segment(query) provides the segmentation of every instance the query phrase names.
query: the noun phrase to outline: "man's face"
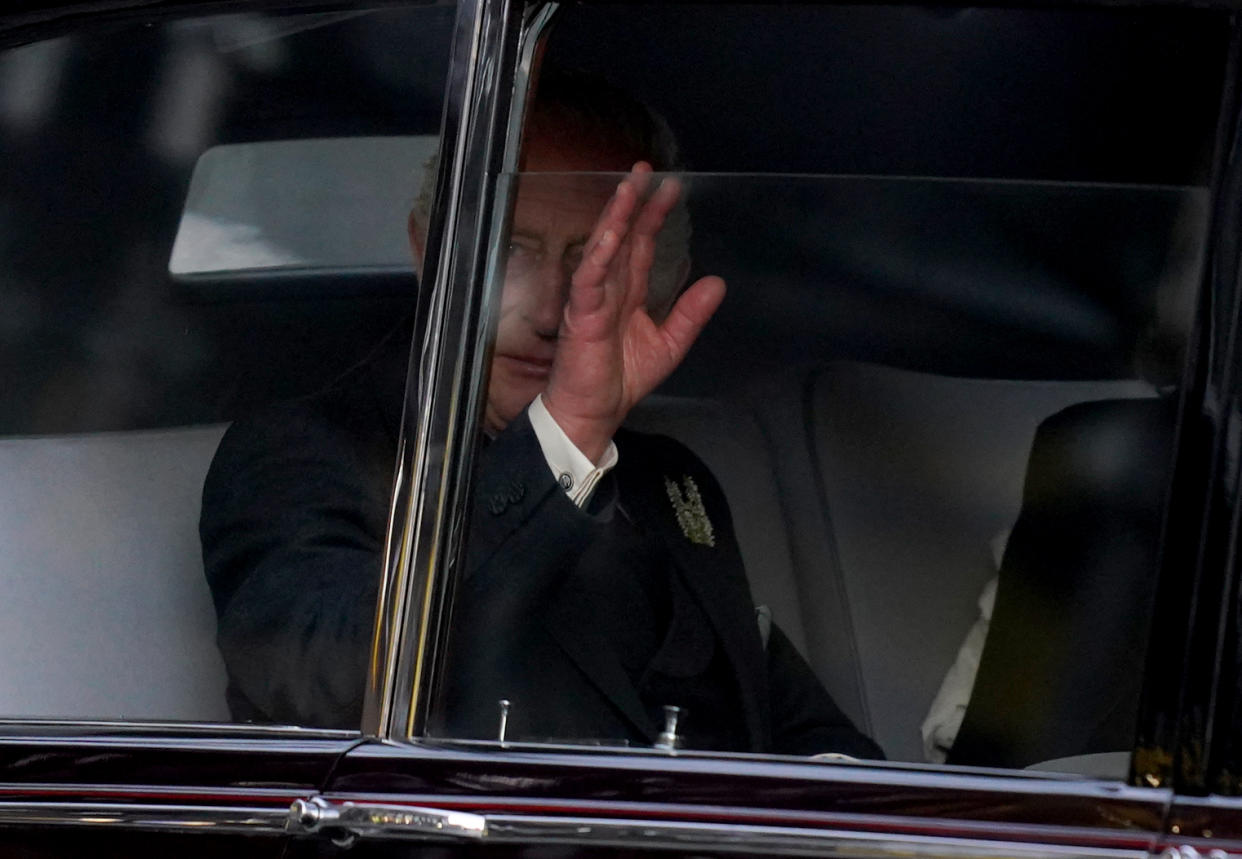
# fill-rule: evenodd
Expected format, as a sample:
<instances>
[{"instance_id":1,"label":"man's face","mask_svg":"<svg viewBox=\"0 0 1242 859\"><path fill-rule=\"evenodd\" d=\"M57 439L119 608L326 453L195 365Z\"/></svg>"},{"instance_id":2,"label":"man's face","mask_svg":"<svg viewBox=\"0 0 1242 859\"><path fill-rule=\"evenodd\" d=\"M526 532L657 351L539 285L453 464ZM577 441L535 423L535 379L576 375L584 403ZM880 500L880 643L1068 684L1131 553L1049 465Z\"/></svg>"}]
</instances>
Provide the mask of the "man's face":
<instances>
[{"instance_id":1,"label":"man's face","mask_svg":"<svg viewBox=\"0 0 1242 859\"><path fill-rule=\"evenodd\" d=\"M616 177L585 175L523 175L518 186L485 415L487 430L498 433L546 387L556 350L556 341L571 278L599 215L615 190ZM527 141L525 172L564 173L575 171L625 171L630 166L623 157L606 153L574 151L550 134L540 134Z\"/></svg>"}]
</instances>

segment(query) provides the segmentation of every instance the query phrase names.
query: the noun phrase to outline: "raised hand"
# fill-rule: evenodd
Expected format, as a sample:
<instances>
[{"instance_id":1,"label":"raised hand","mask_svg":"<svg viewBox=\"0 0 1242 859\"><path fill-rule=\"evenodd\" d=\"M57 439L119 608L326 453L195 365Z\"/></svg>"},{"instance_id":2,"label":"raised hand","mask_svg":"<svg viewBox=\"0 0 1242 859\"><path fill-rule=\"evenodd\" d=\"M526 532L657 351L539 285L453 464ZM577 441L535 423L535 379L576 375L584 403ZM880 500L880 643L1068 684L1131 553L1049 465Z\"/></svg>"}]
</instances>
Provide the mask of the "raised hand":
<instances>
[{"instance_id":1,"label":"raised hand","mask_svg":"<svg viewBox=\"0 0 1242 859\"><path fill-rule=\"evenodd\" d=\"M565 433L588 458L598 461L629 411L677 367L726 294L723 279L704 276L685 291L664 320L656 323L647 312L645 302L657 237L666 217L680 198L681 186L674 178L664 179L645 202L641 200L652 180L650 165L640 161L622 182L600 216L584 249L582 261L573 275L558 334L555 355L543 397L546 408Z\"/></svg>"}]
</instances>

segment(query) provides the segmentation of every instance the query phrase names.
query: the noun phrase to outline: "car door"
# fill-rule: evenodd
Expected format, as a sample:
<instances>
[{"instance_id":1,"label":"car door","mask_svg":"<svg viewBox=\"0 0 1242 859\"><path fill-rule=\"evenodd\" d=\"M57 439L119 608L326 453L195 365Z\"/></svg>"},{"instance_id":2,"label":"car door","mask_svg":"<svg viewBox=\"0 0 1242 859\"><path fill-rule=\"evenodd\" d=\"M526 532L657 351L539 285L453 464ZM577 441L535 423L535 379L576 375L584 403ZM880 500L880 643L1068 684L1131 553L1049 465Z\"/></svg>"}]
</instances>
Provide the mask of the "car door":
<instances>
[{"instance_id":1,"label":"car door","mask_svg":"<svg viewBox=\"0 0 1242 859\"><path fill-rule=\"evenodd\" d=\"M1231 444L1223 440L1235 423L1236 345L1220 330L1237 306L1223 278L1234 270L1232 242L1222 239L1211 285L1213 298L1210 309L1204 309L1216 348L1213 358L1203 357L1196 375L1195 421L1185 444L1205 452L1187 464L1211 474L1196 508L1202 512L1193 537L1198 546L1195 561L1204 572L1194 593L1182 599L1180 617L1189 617L1194 629L1182 653L1167 653L1166 664L1186 678L1176 702L1176 741L1163 757L1178 791L1161 844L1165 855L1192 856L1201 852L1227 856L1238 849L1237 751L1238 743L1238 606L1236 549L1236 469ZM1237 207L1223 173L1221 219L1223 235L1230 235ZM1222 139L1222 148L1237 144L1228 135ZM1217 409L1216 402L1229 404Z\"/></svg>"},{"instance_id":2,"label":"car door","mask_svg":"<svg viewBox=\"0 0 1242 859\"><path fill-rule=\"evenodd\" d=\"M460 149L442 185L467 204L443 235L417 388L419 411L405 413L410 494L399 496L387 555L393 577L379 639L395 659L371 692L368 728L389 741L352 749L319 797L298 807L291 855L596 854L658 850L685 854L1143 855L1168 845L1177 747L1202 742L1202 728L1177 721L1196 681L1179 660L1212 623L1202 620L1204 497L1221 464L1207 455L1219 437L1200 424L1216 327L1233 318L1232 278L1212 268L1229 243L1227 156L1232 121L1232 21L1210 10L646 6L513 9L496 4L489 12L511 25L480 30L476 49L493 75L476 92L473 145ZM631 425L677 438L716 476L732 514L725 518L707 488L697 509L679 472L665 474L670 532L696 546L738 540L765 648L776 623L853 725L880 742L890 761L803 757L679 745L703 711L652 713L648 740L569 730L520 681L456 657L471 617L472 533L525 504L534 484L487 468L510 427L488 426L515 254L523 252L523 195L562 179L522 163L521 130L538 111L535 75L560 67L597 73L661 110L695 169L662 166L681 180L693 229L691 276L725 273L726 300L675 375L630 416ZM476 722L454 730L451 689L474 672L486 682ZM566 615L552 596L524 603L567 653ZM626 633L580 589L575 607L610 635ZM498 622L486 634L515 644L538 636ZM540 648L536 674L564 655Z\"/></svg>"}]
</instances>

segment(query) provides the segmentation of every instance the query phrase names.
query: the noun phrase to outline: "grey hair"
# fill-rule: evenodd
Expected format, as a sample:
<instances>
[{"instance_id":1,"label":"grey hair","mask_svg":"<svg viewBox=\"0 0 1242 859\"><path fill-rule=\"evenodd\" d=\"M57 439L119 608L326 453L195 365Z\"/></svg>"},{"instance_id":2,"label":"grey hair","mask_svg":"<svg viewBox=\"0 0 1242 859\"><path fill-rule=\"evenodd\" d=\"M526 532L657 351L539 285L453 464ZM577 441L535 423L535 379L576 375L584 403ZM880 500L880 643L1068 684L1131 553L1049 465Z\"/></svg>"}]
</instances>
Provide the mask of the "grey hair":
<instances>
[{"instance_id":1,"label":"grey hair","mask_svg":"<svg viewBox=\"0 0 1242 859\"><path fill-rule=\"evenodd\" d=\"M553 123L570 137L586 145L620 150L650 163L657 173L675 173L683 169L675 137L664 119L630 96L601 78L583 73L548 70L540 79L537 93L528 116L528 130ZM662 319L666 316L681 291L689 265L689 251L692 229L683 178L683 193L673 210L669 212L657 241L647 300L648 310L655 319ZM413 204L413 217L424 226L428 223L441 155L438 150L424 164L419 190Z\"/></svg>"}]
</instances>

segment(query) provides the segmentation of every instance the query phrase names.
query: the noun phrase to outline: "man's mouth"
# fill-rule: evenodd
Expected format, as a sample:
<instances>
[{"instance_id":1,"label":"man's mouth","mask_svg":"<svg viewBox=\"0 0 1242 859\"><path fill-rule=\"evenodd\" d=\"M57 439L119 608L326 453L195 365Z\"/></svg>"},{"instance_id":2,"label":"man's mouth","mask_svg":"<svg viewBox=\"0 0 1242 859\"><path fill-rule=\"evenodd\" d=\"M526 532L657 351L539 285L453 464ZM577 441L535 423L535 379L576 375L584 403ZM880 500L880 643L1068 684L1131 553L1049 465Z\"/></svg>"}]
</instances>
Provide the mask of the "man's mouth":
<instances>
[{"instance_id":1,"label":"man's mouth","mask_svg":"<svg viewBox=\"0 0 1242 859\"><path fill-rule=\"evenodd\" d=\"M546 379L552 366L552 358L533 355L498 355L497 357L503 360L510 371L517 374L533 378Z\"/></svg>"}]
</instances>

